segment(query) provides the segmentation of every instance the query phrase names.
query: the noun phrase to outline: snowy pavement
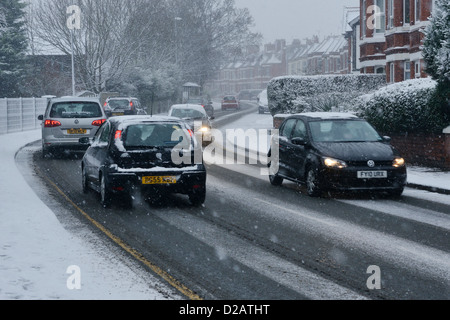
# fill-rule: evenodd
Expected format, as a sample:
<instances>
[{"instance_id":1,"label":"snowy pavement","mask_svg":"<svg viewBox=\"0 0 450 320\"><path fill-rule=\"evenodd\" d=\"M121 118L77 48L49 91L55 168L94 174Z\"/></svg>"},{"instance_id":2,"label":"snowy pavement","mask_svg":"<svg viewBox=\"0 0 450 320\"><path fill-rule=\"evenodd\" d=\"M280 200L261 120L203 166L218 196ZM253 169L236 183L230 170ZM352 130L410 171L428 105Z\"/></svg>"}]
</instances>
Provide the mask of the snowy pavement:
<instances>
[{"instance_id":1,"label":"snowy pavement","mask_svg":"<svg viewBox=\"0 0 450 320\"><path fill-rule=\"evenodd\" d=\"M92 231L86 230L74 232L66 230L50 209L42 202L29 185L16 163L16 151L41 138L40 129L28 132L0 135L0 250L0 300L54 300L58 299L71 300L97 300L116 299L169 300L180 299L165 283L143 271L138 264L106 245ZM425 168L408 168L408 182L426 187L450 190L450 172L438 172ZM243 128L270 129L272 124L270 115L251 114L243 117L229 128Z\"/></svg>"},{"instance_id":2,"label":"snowy pavement","mask_svg":"<svg viewBox=\"0 0 450 320\"><path fill-rule=\"evenodd\" d=\"M15 162L15 157L18 150L30 143L39 140L41 136L40 130L4 135L0 135L0 300L99 300L114 299L129 300L133 299L146 300L155 300L176 299L165 284L142 270L136 263L116 252L102 241L91 231L68 232L60 223L53 212L41 201L28 184Z\"/></svg>"}]
</instances>

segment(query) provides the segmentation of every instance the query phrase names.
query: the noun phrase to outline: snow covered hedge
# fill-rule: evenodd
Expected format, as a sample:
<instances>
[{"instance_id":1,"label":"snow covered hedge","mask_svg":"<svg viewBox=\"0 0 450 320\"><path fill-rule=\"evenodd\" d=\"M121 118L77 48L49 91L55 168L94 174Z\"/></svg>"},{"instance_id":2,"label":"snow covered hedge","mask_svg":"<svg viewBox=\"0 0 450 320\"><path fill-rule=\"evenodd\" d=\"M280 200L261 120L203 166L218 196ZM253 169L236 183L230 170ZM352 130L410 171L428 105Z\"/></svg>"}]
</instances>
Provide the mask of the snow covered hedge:
<instances>
[{"instance_id":1,"label":"snow covered hedge","mask_svg":"<svg viewBox=\"0 0 450 320\"><path fill-rule=\"evenodd\" d=\"M383 133L388 134L423 133L442 133L442 129L449 125L449 120L443 109L441 104L438 100L437 86L437 82L429 78L425 79L414 79L386 86L371 94L365 95L357 99L358 103L355 109L356 113L367 120L378 130Z\"/></svg>"},{"instance_id":2,"label":"snow covered hedge","mask_svg":"<svg viewBox=\"0 0 450 320\"><path fill-rule=\"evenodd\" d=\"M291 114L310 111L330 111L332 107L340 107L349 108L353 107L352 103L357 97L374 91L381 87L386 85L386 80L385 75L376 75L363 74L359 75L329 75L307 76L288 76L278 77L271 80L268 85L268 89L269 109L272 115L279 114Z\"/></svg>"}]
</instances>

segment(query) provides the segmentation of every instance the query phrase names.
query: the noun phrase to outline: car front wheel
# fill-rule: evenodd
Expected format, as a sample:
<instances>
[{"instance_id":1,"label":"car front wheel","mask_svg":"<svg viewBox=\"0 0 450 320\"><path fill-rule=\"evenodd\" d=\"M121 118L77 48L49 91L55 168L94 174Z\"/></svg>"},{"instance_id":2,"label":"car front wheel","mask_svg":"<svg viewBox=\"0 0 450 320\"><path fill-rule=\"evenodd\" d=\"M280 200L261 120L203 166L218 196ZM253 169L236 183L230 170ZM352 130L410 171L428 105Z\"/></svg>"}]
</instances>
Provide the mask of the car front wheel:
<instances>
[{"instance_id":1,"label":"car front wheel","mask_svg":"<svg viewBox=\"0 0 450 320\"><path fill-rule=\"evenodd\" d=\"M306 187L308 195L312 197L316 197L320 196L322 191L321 190L319 182L319 176L318 169L313 167L309 167L307 171L306 176Z\"/></svg>"}]
</instances>

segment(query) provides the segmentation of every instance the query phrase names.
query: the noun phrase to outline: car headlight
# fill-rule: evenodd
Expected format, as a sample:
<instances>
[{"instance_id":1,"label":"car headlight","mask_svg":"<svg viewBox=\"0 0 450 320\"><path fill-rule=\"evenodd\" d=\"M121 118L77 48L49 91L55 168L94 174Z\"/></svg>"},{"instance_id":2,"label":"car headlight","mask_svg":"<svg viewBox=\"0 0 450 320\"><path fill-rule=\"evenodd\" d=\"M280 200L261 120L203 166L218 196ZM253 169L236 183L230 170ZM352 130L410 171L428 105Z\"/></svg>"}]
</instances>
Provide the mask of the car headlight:
<instances>
[{"instance_id":1,"label":"car headlight","mask_svg":"<svg viewBox=\"0 0 450 320\"><path fill-rule=\"evenodd\" d=\"M341 160L325 157L323 160L324 165L330 168L340 168L338 169L346 168L347 166L346 162L345 162Z\"/></svg>"},{"instance_id":2,"label":"car headlight","mask_svg":"<svg viewBox=\"0 0 450 320\"><path fill-rule=\"evenodd\" d=\"M203 127L199 130L204 133L209 131L209 128L207 127Z\"/></svg>"},{"instance_id":3,"label":"car headlight","mask_svg":"<svg viewBox=\"0 0 450 320\"><path fill-rule=\"evenodd\" d=\"M404 158L398 157L393 160L393 164L392 165L397 168L402 167L405 165L405 161Z\"/></svg>"}]
</instances>

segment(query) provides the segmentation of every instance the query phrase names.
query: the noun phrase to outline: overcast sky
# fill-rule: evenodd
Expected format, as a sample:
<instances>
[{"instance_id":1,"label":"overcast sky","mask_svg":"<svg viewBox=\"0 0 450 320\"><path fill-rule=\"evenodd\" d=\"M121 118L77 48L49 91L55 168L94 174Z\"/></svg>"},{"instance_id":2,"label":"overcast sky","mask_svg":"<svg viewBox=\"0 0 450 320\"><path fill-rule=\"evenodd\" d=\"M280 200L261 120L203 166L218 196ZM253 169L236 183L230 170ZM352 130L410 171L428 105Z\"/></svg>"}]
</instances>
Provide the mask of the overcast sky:
<instances>
[{"instance_id":1,"label":"overcast sky","mask_svg":"<svg viewBox=\"0 0 450 320\"><path fill-rule=\"evenodd\" d=\"M289 44L296 37L301 40L317 34L322 38L331 34L335 35L340 34L343 27L344 7L359 7L359 0L235 0L236 6L248 8L255 21L254 31L263 34L264 38L264 42L271 42L277 39L286 39Z\"/></svg>"}]
</instances>

